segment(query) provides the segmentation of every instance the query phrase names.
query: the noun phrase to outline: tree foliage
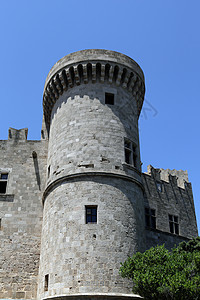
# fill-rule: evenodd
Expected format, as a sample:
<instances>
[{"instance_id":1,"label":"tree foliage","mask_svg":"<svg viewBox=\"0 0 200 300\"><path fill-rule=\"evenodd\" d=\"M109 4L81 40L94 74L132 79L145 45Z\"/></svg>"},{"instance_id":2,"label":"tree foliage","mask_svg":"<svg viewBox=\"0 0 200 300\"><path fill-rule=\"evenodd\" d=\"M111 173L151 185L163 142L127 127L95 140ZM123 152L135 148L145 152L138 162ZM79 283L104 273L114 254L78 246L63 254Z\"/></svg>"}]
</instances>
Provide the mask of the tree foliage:
<instances>
[{"instance_id":1,"label":"tree foliage","mask_svg":"<svg viewBox=\"0 0 200 300\"><path fill-rule=\"evenodd\" d=\"M199 237L188 242L181 242L178 247L174 248L171 252L166 249L164 245L153 247L143 253L138 252L131 257L130 257L121 265L120 272L122 276L133 280L133 292L142 296L146 299L181 299L194 300L200 299L200 237Z\"/></svg>"}]
</instances>

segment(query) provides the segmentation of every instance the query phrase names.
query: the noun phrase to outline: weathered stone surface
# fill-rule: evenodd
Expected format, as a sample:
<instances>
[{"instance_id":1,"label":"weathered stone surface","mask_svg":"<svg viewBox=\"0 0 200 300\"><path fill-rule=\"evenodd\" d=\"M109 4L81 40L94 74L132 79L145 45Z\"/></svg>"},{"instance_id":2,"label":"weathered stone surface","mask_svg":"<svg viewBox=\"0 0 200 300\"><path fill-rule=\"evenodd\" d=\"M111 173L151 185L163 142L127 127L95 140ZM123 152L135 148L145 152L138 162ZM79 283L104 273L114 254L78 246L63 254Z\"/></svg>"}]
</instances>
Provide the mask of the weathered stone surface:
<instances>
[{"instance_id":1,"label":"weathered stone surface","mask_svg":"<svg viewBox=\"0 0 200 300\"><path fill-rule=\"evenodd\" d=\"M60 66L53 71L60 72L60 68L65 68L69 88L60 95L51 84L56 75L51 72L51 79L46 83L47 91L49 86L55 97L53 101L44 97L44 106L49 100L53 104L50 119L48 154L47 164L49 172L47 182L47 190L44 194L44 209L38 293L38 298L51 297L57 295L94 292L99 293L131 293L131 285L129 281L121 279L118 273L120 262L124 261L132 252L145 249L145 243L143 191L138 134L138 102L133 93L137 87L136 83L130 92L127 87L131 72L139 71L139 67L134 63L130 64L131 69L126 79L127 69L125 72L126 65L121 65L122 61L118 60L117 72L113 73L113 80L109 83L111 60L117 62L118 55L126 61L129 61L127 57L111 52L105 52L102 59L100 50L98 62L87 61L91 53L86 51L85 62L87 66L85 77L79 73L81 79L76 82L67 56ZM127 166L124 157L124 147L125 137L134 144L136 157L135 166ZM85 207L90 205L97 206L98 216L97 224L85 224ZM114 94L114 105L105 104L106 93ZM45 274L49 275L49 290L44 292Z\"/></svg>"},{"instance_id":2,"label":"weathered stone surface","mask_svg":"<svg viewBox=\"0 0 200 300\"><path fill-rule=\"evenodd\" d=\"M0 142L0 174L8 174L6 192L0 194L0 298L21 299L100 299L137 299L141 297L131 294L131 282L120 277L119 272L120 263L135 251L142 251L152 246L165 243L169 249L175 244L197 235L197 229L191 185L188 180L186 171L155 169L149 165L147 173L141 174L141 169L138 128L138 119L144 97L144 76L142 70L131 58L113 51L95 49L80 51L69 55L60 60L51 70L46 80L43 99L44 115L41 133L41 141L27 141L27 128L19 130L10 127L8 140ZM97 224L86 224L86 206L97 206ZM145 207L155 211L156 227L145 226ZM170 234L169 221L169 214L178 217L179 234ZM131 149L131 163L126 163L124 142L129 140ZM106 93L114 95L114 105L105 104Z\"/></svg>"},{"instance_id":3,"label":"weathered stone surface","mask_svg":"<svg viewBox=\"0 0 200 300\"><path fill-rule=\"evenodd\" d=\"M6 194L0 194L0 217L1 221L0 238L0 246L1 250L0 261L0 298L36 298L37 280L40 251L40 246L42 219L42 193L44 189L45 181L47 145L46 141L27 141L23 130L22 131L12 129L12 134L7 141L0 141L0 173L4 172L8 172L8 180ZM40 182L37 181L34 161L32 155L32 151L36 151L38 156L38 163Z\"/></svg>"},{"instance_id":4,"label":"weathered stone surface","mask_svg":"<svg viewBox=\"0 0 200 300\"><path fill-rule=\"evenodd\" d=\"M145 207L149 207L156 210L156 229L152 229L146 228L146 247L149 248L157 244L165 244L169 249L173 247L183 240L187 240L197 236L198 234L196 221L194 204L191 184L188 181L188 176L187 171L178 170L172 170L156 169L151 166L148 166L148 172L143 174L143 182L145 189ZM169 221L169 214L178 216L179 231L179 235L175 235L170 234ZM159 191L156 185L157 183L161 183L161 191Z\"/></svg>"}]
</instances>

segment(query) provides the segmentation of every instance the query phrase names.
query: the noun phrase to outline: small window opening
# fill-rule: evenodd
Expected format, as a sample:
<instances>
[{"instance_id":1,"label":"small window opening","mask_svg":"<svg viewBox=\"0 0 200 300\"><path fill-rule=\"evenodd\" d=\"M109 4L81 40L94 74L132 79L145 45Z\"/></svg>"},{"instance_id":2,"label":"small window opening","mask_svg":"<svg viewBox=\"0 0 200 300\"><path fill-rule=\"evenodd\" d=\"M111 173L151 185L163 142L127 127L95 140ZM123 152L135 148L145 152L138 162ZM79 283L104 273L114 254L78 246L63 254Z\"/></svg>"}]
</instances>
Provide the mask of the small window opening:
<instances>
[{"instance_id":1,"label":"small window opening","mask_svg":"<svg viewBox=\"0 0 200 300\"><path fill-rule=\"evenodd\" d=\"M169 225L170 233L176 234L179 235L179 227L178 216L170 215L169 216Z\"/></svg>"},{"instance_id":2,"label":"small window opening","mask_svg":"<svg viewBox=\"0 0 200 300\"><path fill-rule=\"evenodd\" d=\"M127 140L124 141L125 153L125 161L127 164L131 164L131 151L132 153L131 149L132 148L131 146L131 142Z\"/></svg>"},{"instance_id":3,"label":"small window opening","mask_svg":"<svg viewBox=\"0 0 200 300\"><path fill-rule=\"evenodd\" d=\"M49 283L49 274L48 274L46 275L45 276L44 289L44 291L48 291Z\"/></svg>"},{"instance_id":4,"label":"small window opening","mask_svg":"<svg viewBox=\"0 0 200 300\"><path fill-rule=\"evenodd\" d=\"M105 104L114 105L114 94L110 93L105 93Z\"/></svg>"},{"instance_id":5,"label":"small window opening","mask_svg":"<svg viewBox=\"0 0 200 300\"><path fill-rule=\"evenodd\" d=\"M97 206L86 206L86 224L91 223L97 223Z\"/></svg>"},{"instance_id":6,"label":"small window opening","mask_svg":"<svg viewBox=\"0 0 200 300\"><path fill-rule=\"evenodd\" d=\"M156 213L155 209L147 208L145 208L145 226L149 228L156 229Z\"/></svg>"},{"instance_id":7,"label":"small window opening","mask_svg":"<svg viewBox=\"0 0 200 300\"><path fill-rule=\"evenodd\" d=\"M3 173L5 174L1 174L1 179L6 180L8 179L8 173Z\"/></svg>"},{"instance_id":8,"label":"small window opening","mask_svg":"<svg viewBox=\"0 0 200 300\"><path fill-rule=\"evenodd\" d=\"M50 175L50 164L48 167L48 179Z\"/></svg>"},{"instance_id":9,"label":"small window opening","mask_svg":"<svg viewBox=\"0 0 200 300\"><path fill-rule=\"evenodd\" d=\"M160 192L162 192L162 183L157 181L156 184L157 190Z\"/></svg>"},{"instance_id":10,"label":"small window opening","mask_svg":"<svg viewBox=\"0 0 200 300\"><path fill-rule=\"evenodd\" d=\"M7 183L8 177L8 173L1 173L0 176L0 193L4 194L6 193Z\"/></svg>"},{"instance_id":11,"label":"small window opening","mask_svg":"<svg viewBox=\"0 0 200 300\"><path fill-rule=\"evenodd\" d=\"M127 164L131 164L131 151L130 151L127 149L125 149L125 161Z\"/></svg>"},{"instance_id":12,"label":"small window opening","mask_svg":"<svg viewBox=\"0 0 200 300\"><path fill-rule=\"evenodd\" d=\"M42 139L45 139L44 130L41 130L41 135Z\"/></svg>"},{"instance_id":13,"label":"small window opening","mask_svg":"<svg viewBox=\"0 0 200 300\"><path fill-rule=\"evenodd\" d=\"M133 167L137 167L137 160L136 147L130 140L126 139L124 141L125 160L126 163L135 166Z\"/></svg>"}]
</instances>

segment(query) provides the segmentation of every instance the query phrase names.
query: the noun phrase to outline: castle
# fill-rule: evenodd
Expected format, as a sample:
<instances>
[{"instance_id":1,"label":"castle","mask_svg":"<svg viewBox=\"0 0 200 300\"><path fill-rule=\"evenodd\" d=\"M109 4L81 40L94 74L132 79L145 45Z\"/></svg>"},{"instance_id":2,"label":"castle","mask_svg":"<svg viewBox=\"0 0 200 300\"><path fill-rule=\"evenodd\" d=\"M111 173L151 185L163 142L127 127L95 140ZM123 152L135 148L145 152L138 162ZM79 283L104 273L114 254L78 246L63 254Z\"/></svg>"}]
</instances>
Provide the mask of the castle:
<instances>
[{"instance_id":1,"label":"castle","mask_svg":"<svg viewBox=\"0 0 200 300\"><path fill-rule=\"evenodd\" d=\"M83 50L66 56L56 63L50 71L46 80L43 97L43 107L44 115L40 141L27 140L28 129L17 130L10 127L7 140L0 140L0 238L1 244L0 267L0 298L21 299L112 299L136 299L140 297L131 293L131 283L119 276L120 263L135 251L142 251L156 245L165 243L168 248L198 235L191 185L188 181L187 171L155 169L150 165L146 173L141 173L141 168L138 126L138 120L144 99L145 87L143 72L137 63L130 58L120 53L106 50Z\"/></svg>"}]
</instances>

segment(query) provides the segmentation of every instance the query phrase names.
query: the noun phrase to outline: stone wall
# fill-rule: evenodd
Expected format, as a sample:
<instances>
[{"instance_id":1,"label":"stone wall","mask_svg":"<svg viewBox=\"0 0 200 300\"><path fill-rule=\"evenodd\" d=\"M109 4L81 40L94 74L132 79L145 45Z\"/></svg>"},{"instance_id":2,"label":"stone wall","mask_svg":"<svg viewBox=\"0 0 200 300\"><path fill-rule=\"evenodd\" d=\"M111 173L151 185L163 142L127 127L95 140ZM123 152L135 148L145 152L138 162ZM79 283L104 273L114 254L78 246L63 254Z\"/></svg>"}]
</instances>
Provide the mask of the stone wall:
<instances>
[{"instance_id":1,"label":"stone wall","mask_svg":"<svg viewBox=\"0 0 200 300\"><path fill-rule=\"evenodd\" d=\"M145 203L145 207L154 209L156 214L156 230L153 228L146 228L146 249L157 244L161 244L165 243L168 248L170 248L177 244L182 240L189 239L198 235L196 220L193 197L191 183L188 182L188 178L187 171L178 170L170 170L156 169L149 165L147 173L143 173L143 182L145 189L144 199ZM176 216L178 217L179 234L171 234L169 224L169 215Z\"/></svg>"},{"instance_id":2,"label":"stone wall","mask_svg":"<svg viewBox=\"0 0 200 300\"><path fill-rule=\"evenodd\" d=\"M147 173L141 174L141 168L138 129L138 119L143 103L145 90L143 73L137 63L123 54L112 51L92 49L73 53L61 59L50 71L45 84L43 103L44 113L41 141L27 141L28 129L17 130L10 127L8 140L0 142L0 174L8 174L8 178L0 178L0 183L6 180L6 187L1 185L0 200L0 298L21 299L69 298L74 299L135 299L140 297L131 293L131 282L118 276L120 263L135 251L143 251L155 245L165 243L169 249L181 241L190 239L198 234L191 185L188 181L187 172L183 171L156 169L149 165ZM88 206L97 208L97 222L92 224L86 222L86 210ZM179 232L170 232L169 215L176 223ZM106 92L115 98L113 104L106 103ZM126 157L125 146L128 142L130 161ZM145 207L151 215L146 218Z\"/></svg>"},{"instance_id":3,"label":"stone wall","mask_svg":"<svg viewBox=\"0 0 200 300\"><path fill-rule=\"evenodd\" d=\"M42 220L42 195L44 188L46 173L46 166L47 144L46 140L36 141L27 141L27 129L18 130L10 128L8 140L0 141L0 173L8 173L8 180L6 190L6 194L0 194L0 217L1 221L0 236L0 246L1 250L0 261L0 298L17 298L36 299L38 267L39 263Z\"/></svg>"}]
</instances>

